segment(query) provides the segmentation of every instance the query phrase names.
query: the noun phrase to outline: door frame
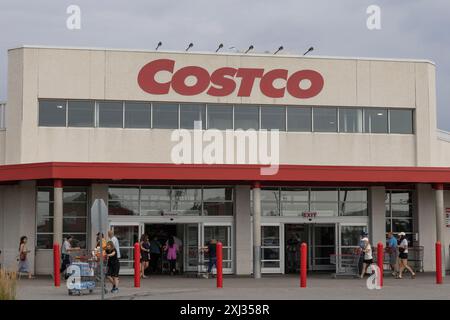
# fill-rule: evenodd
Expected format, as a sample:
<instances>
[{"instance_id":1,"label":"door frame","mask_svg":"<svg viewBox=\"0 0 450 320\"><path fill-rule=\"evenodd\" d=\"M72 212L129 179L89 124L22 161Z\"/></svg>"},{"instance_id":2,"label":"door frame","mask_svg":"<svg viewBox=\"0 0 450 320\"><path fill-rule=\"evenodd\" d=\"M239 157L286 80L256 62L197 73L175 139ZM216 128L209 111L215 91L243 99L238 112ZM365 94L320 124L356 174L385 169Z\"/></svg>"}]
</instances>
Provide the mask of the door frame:
<instances>
[{"instance_id":1,"label":"door frame","mask_svg":"<svg viewBox=\"0 0 450 320\"><path fill-rule=\"evenodd\" d=\"M284 241L285 225L283 222L265 222L261 224L261 228L265 226L278 226L279 230L279 268L264 268L262 265L263 260L262 257L262 246L263 248L262 229L261 232L261 273L270 274L285 274L285 245ZM253 233L252 235L252 242L253 240ZM253 249L253 243L252 246ZM253 260L253 254L252 257ZM252 230L253 232L253 227Z\"/></svg>"},{"instance_id":2,"label":"door frame","mask_svg":"<svg viewBox=\"0 0 450 320\"><path fill-rule=\"evenodd\" d=\"M339 238L337 237L338 227L337 228L338 223L312 223L309 227L309 239L310 247L308 256L310 260L308 267L309 270L316 271L330 270L330 271L334 269L331 263L328 265L315 265L315 250L316 246L315 239L316 226L326 226L330 227L333 226L335 234L334 235L334 247L336 252L339 246Z\"/></svg>"},{"instance_id":3,"label":"door frame","mask_svg":"<svg viewBox=\"0 0 450 320\"><path fill-rule=\"evenodd\" d=\"M203 248L205 242L204 231L204 227L215 226L223 226L230 227L230 231L229 238L230 243L229 246L231 250L231 268L223 268L223 274L234 274L235 256L234 231L234 226L233 222L223 222L217 221L219 222L199 222L199 248ZM207 272L205 261L204 253L201 253L199 259L199 272Z\"/></svg>"},{"instance_id":4,"label":"door frame","mask_svg":"<svg viewBox=\"0 0 450 320\"><path fill-rule=\"evenodd\" d=\"M140 238L144 231L144 225L143 223L135 222L127 222L113 221L109 221L109 229L115 230L114 229L115 226L125 226L123 227L130 226L138 226L138 242ZM120 273L120 274L125 275L129 275L134 274L134 268L122 268L121 266ZM123 260L126 261L133 261L134 263L134 259L130 260Z\"/></svg>"},{"instance_id":5,"label":"door frame","mask_svg":"<svg viewBox=\"0 0 450 320\"><path fill-rule=\"evenodd\" d=\"M200 252L201 247L199 243L201 239L201 223L186 223L182 225L184 230L183 239L183 272L195 272L199 273L201 269L201 265ZM188 258L188 251L187 247L188 231L187 231L189 226L193 226L196 225L197 227L197 263L196 267L189 267Z\"/></svg>"},{"instance_id":6,"label":"door frame","mask_svg":"<svg viewBox=\"0 0 450 320\"><path fill-rule=\"evenodd\" d=\"M342 268L341 265L341 261L340 256L342 253L342 249L345 248L355 248L359 245L353 246L342 246L342 237L341 233L342 231L342 227L352 226L365 228L366 233L367 232L369 227L369 223L359 222L351 222L347 223L345 222L336 224L338 225L338 230L337 235L338 239L338 246L336 252L337 255L338 253L336 264L336 272L337 272Z\"/></svg>"}]
</instances>

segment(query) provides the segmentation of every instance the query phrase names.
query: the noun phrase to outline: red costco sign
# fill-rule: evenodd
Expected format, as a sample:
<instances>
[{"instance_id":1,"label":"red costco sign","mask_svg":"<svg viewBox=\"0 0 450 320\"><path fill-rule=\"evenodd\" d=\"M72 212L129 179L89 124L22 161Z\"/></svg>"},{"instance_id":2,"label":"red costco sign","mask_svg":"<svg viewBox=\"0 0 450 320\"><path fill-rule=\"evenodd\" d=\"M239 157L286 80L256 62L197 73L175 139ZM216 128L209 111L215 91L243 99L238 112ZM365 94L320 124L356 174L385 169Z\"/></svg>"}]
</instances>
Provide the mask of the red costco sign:
<instances>
[{"instance_id":1,"label":"red costco sign","mask_svg":"<svg viewBox=\"0 0 450 320\"><path fill-rule=\"evenodd\" d=\"M286 92L293 97L300 99L312 98L320 93L324 85L324 80L322 76L319 72L312 70L299 70L289 75L287 69L278 69L266 70L262 68L239 68L225 67L219 68L211 73L207 70L198 66L186 66L176 70L175 67L175 61L170 59L160 59L149 62L139 72L137 81L141 89L150 94L159 95L168 94L171 89L178 94L186 96L191 96L205 93L210 96L219 97L229 96L235 92L237 86L236 79L240 79L239 87L237 89L236 97L247 97L251 96L254 86L255 79L259 79L259 89L262 94L269 98L281 98L285 96ZM158 82L155 78L159 72L169 72L172 78L166 82ZM195 83L190 85L186 84L186 80L189 76L195 78ZM285 86L279 87L275 87L274 82L281 79ZM305 80L310 83L306 89L300 83Z\"/></svg>"}]
</instances>

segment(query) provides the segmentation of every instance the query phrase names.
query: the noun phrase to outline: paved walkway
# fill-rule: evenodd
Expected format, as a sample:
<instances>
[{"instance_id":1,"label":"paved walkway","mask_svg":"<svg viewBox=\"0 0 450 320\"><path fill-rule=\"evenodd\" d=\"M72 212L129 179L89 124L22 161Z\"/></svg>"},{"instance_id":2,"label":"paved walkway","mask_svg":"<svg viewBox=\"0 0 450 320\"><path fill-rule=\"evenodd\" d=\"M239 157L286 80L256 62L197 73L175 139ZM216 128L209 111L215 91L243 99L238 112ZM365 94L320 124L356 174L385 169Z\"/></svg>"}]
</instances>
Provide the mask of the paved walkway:
<instances>
[{"instance_id":1,"label":"paved walkway","mask_svg":"<svg viewBox=\"0 0 450 320\"><path fill-rule=\"evenodd\" d=\"M184 299L200 300L211 299L261 300L266 299L298 299L302 300L313 299L389 299L450 299L450 276L445 277L443 285L435 285L434 273L421 273L413 280L408 277L400 280L385 275L384 286L381 290L368 290L366 284L366 280L346 278L333 279L328 275L313 275L308 277L308 288L299 288L299 279L295 276L265 276L261 279L257 280L247 277L224 277L224 288L216 289L216 279L192 278L180 276L171 277L167 276L154 276L147 279L141 279L141 288L134 288L133 277L121 277L120 292L115 294L107 293L105 299L152 299L161 300ZM17 291L17 299L71 300L90 299L100 299L100 294L98 290L93 293L80 296L69 296L63 282L60 288L54 288L50 277L31 279L20 279Z\"/></svg>"}]
</instances>

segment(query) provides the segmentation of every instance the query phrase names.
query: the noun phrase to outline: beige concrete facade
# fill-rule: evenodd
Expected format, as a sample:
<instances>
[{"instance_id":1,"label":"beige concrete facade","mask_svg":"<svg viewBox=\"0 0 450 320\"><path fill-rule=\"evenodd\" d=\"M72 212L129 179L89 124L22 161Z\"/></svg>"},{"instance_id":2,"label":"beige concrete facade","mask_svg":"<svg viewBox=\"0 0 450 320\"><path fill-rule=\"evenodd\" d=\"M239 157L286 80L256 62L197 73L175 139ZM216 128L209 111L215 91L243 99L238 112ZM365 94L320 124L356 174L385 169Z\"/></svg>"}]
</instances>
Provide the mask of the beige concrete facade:
<instances>
[{"instance_id":1,"label":"beige concrete facade","mask_svg":"<svg viewBox=\"0 0 450 320\"><path fill-rule=\"evenodd\" d=\"M38 127L38 99L77 99L248 104L299 106L329 106L401 108L414 109L414 134L323 133L280 132L280 164L296 165L379 166L428 167L450 167L450 141L438 136L436 124L436 98L435 65L429 61L289 56L163 52L152 52L125 50L30 47L9 50L8 79L8 99L6 109L6 130L0 129L0 165L54 162L171 163L171 150L175 143L170 140L172 130L156 129L76 128ZM176 60L175 69L191 65L201 66L211 72L220 67L259 67L268 70L279 68L287 69L290 74L301 69L311 69L322 73L325 83L322 92L312 99L297 99L286 94L284 98L268 98L260 93L257 79L254 85L252 95L247 98L237 97L235 93L221 98L207 95L183 96L172 91L167 95L151 95L141 90L137 83L138 71L150 61L164 58ZM0 248L2 252L0 263L10 267L15 265L19 238L23 233L29 236L33 271L45 274L51 273L51 251L42 251L34 256L36 224L36 181L27 181L12 185L0 186ZM237 186L235 190L234 245L234 272L238 274L250 274L252 270L252 243L250 209L250 186ZM415 188L415 232L419 233L418 244L425 246L425 271L435 269L434 248L436 233L433 190L430 184L417 184ZM369 206L369 217L358 217L348 221L368 222L373 243L384 240L385 224L384 186L368 186ZM96 182L89 186L90 198L108 199L108 184ZM450 228L445 228L446 266L450 269ZM450 191L445 190L445 207L450 207ZM160 73L158 81L168 81L168 73ZM91 245L95 240L95 231L88 229ZM263 224L282 220L270 217L262 220ZM298 217L297 222L305 222L304 218Z\"/></svg>"},{"instance_id":2,"label":"beige concrete facade","mask_svg":"<svg viewBox=\"0 0 450 320\"><path fill-rule=\"evenodd\" d=\"M280 133L280 164L359 165L363 163L370 166L449 166L446 157L450 152L450 143L438 142L436 136L435 67L432 63L424 61L412 61L368 60L352 58L304 58L284 56L254 55L151 52L85 49L61 49L26 47L9 50L9 83L6 140L4 144L4 164L56 161L93 162L171 163L170 150L175 143L170 141L171 130L142 130L107 128L56 128L38 127L38 98L191 102L214 103L247 103L252 104L408 108L415 109L415 135L389 134ZM168 95L151 95L141 90L137 83L137 73L150 60L167 58L176 60L175 69L190 65L200 65L211 72L219 67L259 67L267 69L284 68L291 73L300 69L311 69L319 71L326 80L322 92L314 98L300 100L287 94L283 99L268 98L261 94L256 80L251 96L246 99L235 95L220 98L202 94L194 96L181 96L171 90ZM169 73L161 72L159 81L166 81ZM109 146L114 140L114 147Z\"/></svg>"}]
</instances>

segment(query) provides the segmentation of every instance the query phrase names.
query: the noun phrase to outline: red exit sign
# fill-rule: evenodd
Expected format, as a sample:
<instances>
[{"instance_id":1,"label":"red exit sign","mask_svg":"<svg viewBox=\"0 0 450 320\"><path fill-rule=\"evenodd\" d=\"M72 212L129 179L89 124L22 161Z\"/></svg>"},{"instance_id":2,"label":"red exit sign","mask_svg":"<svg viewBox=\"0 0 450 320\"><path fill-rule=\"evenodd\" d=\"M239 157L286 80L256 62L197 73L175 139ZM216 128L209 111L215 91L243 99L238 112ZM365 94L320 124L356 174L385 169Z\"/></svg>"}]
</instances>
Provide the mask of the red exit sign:
<instances>
[{"instance_id":1,"label":"red exit sign","mask_svg":"<svg viewBox=\"0 0 450 320\"><path fill-rule=\"evenodd\" d=\"M317 217L318 213L316 212L302 212L302 216L306 218L313 218Z\"/></svg>"}]
</instances>

